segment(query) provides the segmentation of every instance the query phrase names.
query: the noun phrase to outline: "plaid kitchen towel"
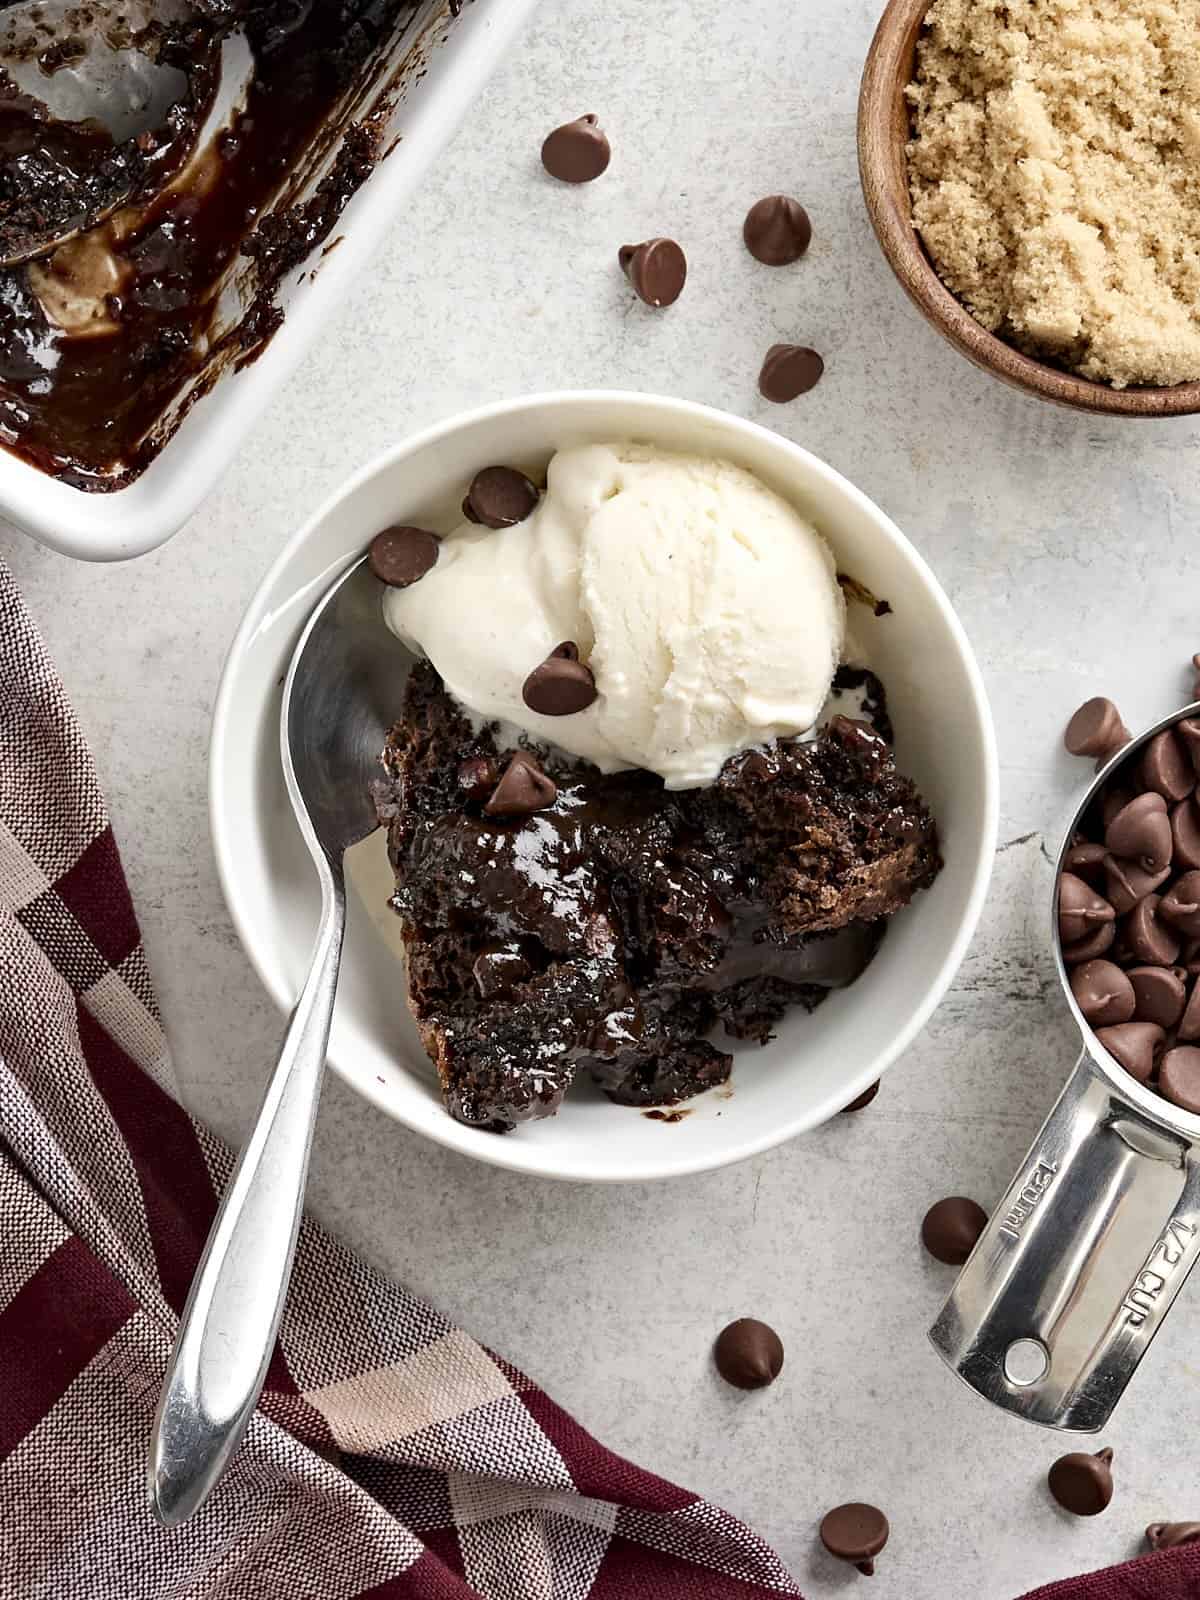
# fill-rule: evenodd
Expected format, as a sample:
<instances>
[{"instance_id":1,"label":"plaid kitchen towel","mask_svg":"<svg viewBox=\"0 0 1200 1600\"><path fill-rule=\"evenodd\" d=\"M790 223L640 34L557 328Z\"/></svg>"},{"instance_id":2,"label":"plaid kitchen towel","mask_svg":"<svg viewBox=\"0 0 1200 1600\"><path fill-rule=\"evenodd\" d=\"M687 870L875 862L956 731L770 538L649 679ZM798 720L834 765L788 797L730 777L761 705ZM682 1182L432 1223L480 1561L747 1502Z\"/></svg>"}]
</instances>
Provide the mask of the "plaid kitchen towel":
<instances>
[{"instance_id":1,"label":"plaid kitchen towel","mask_svg":"<svg viewBox=\"0 0 1200 1600\"><path fill-rule=\"evenodd\" d=\"M520 1373L403 1290L379 1277L311 1222L305 1221L284 1320L259 1411L222 1486L188 1525L163 1531L149 1511L143 1474L151 1420L177 1320L232 1157L172 1099L170 1069L137 925L90 755L8 571L0 566L0 1600L643 1600L742 1600L799 1593L772 1550L726 1513L607 1452ZM1200 1546L1041 1591L1038 1600L1187 1600L1200 1594Z\"/></svg>"}]
</instances>

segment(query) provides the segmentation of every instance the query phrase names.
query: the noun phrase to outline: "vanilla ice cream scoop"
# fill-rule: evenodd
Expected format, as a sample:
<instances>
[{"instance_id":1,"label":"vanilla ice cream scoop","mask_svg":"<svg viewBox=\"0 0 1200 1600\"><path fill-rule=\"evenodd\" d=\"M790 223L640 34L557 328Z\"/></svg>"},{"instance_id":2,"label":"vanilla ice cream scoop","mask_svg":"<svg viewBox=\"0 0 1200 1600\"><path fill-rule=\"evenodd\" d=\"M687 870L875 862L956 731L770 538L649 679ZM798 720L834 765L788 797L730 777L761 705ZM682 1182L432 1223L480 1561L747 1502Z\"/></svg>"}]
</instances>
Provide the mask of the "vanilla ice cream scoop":
<instances>
[{"instance_id":1,"label":"vanilla ice cream scoop","mask_svg":"<svg viewBox=\"0 0 1200 1600\"><path fill-rule=\"evenodd\" d=\"M464 524L442 541L436 565L410 587L386 591L387 623L410 647L430 658L452 696L475 718L513 723L529 735L611 771L637 766L659 774L670 789L711 783L729 755L814 726L844 647L845 608L831 551L818 533L789 503L744 469L724 461L626 443L560 450L549 464L547 489L533 513L514 527L495 530ZM541 715L526 704L521 690L533 669L569 640L593 673L598 696L586 709L562 716Z\"/></svg>"}]
</instances>

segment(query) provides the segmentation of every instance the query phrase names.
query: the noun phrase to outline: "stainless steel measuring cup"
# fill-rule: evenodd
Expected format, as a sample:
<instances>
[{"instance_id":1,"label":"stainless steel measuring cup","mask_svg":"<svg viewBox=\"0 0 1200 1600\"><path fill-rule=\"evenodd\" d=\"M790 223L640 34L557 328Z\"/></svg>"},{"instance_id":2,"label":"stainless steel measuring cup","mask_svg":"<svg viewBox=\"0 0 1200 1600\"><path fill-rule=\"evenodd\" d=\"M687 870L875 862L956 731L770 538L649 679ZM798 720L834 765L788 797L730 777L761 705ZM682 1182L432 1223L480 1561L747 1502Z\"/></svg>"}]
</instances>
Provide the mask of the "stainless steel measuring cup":
<instances>
[{"instance_id":1,"label":"stainless steel measuring cup","mask_svg":"<svg viewBox=\"0 0 1200 1600\"><path fill-rule=\"evenodd\" d=\"M1162 730L1200 712L1198 702L1160 721L1119 752L1097 776L1072 819L1057 858L1050 908L1057 973L1082 1035L1083 1049L1070 1079L976 1245L929 1336L940 1354L965 1382L996 1405L1047 1427L1093 1432L1103 1428L1200 1253L1200 1116L1181 1110L1132 1077L1109 1055L1079 1011L1067 980L1057 929L1057 884L1063 857L1083 816L1108 780Z\"/></svg>"}]
</instances>

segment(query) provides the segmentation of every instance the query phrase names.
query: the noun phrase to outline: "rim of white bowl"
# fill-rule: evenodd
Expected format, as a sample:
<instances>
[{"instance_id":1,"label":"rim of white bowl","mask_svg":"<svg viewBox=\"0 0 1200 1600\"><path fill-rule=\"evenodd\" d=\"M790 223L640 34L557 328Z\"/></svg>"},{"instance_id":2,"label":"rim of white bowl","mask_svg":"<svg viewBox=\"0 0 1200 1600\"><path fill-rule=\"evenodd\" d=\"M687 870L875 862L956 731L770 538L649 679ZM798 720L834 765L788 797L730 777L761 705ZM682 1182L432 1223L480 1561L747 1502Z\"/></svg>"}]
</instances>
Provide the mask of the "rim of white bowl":
<instances>
[{"instance_id":1,"label":"rim of white bowl","mask_svg":"<svg viewBox=\"0 0 1200 1600\"><path fill-rule=\"evenodd\" d=\"M388 1117L454 1151L510 1171L571 1182L644 1182L694 1175L739 1163L825 1123L894 1064L925 1026L956 975L977 926L988 891L998 835L999 809L998 759L994 726L984 683L968 637L943 588L923 556L890 517L846 477L800 445L766 427L716 407L656 393L616 389L570 389L510 397L448 416L377 454L333 491L285 544L254 591L223 662L210 733L208 798L210 827L220 886L244 952L275 1005L286 1015L297 997L259 945L247 905L243 903L224 813L226 730L242 655L260 625L263 602L315 530L342 503L372 477L461 430L519 410L595 402L658 409L698 421L712 420L788 454L861 506L916 571L937 606L958 649L970 689L972 707L982 736L984 811L967 904L949 952L919 1004L885 1051L814 1111L787 1120L758 1135L733 1140L717 1152L666 1159L657 1166L624 1173L558 1166L543 1147L522 1142L518 1136L483 1135L446 1114L427 1123L404 1115L374 1083L363 1082L341 1067L331 1050L327 1064L348 1086Z\"/></svg>"}]
</instances>

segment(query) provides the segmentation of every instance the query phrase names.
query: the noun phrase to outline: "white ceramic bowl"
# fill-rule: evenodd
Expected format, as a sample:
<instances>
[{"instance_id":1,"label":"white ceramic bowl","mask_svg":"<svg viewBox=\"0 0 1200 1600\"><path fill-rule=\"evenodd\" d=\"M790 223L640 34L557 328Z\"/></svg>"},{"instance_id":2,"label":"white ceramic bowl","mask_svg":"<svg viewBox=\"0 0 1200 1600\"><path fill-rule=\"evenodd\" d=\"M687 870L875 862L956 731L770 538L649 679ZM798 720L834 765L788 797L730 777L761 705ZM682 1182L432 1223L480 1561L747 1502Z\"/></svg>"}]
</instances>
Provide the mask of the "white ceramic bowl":
<instances>
[{"instance_id":1,"label":"white ceramic bowl","mask_svg":"<svg viewBox=\"0 0 1200 1600\"><path fill-rule=\"evenodd\" d=\"M971 648L940 586L912 545L866 497L821 461L767 429L685 401L621 392L570 392L509 401L451 419L400 444L358 473L288 544L262 583L233 642L217 700L211 749L210 808L218 867L231 914L253 963L276 1003L290 1008L305 974L318 911L316 883L285 796L278 752L280 685L302 623L331 579L381 527L398 520L449 527L473 471L496 461L540 468L555 449L580 442L635 437L673 448L725 456L752 470L810 515L836 551L839 567L891 602L893 614L877 619L858 606L852 624L888 689L900 767L918 783L940 823L946 866L934 886L894 919L875 961L851 989L834 994L812 1016L794 1012L767 1047L738 1047L730 1094L712 1093L691 1103L689 1116L671 1125L613 1105L587 1083L576 1084L559 1114L502 1137L460 1126L443 1111L434 1074L405 1011L395 957L362 901L353 896L330 1054L333 1068L379 1110L447 1146L515 1170L577 1180L643 1180L710 1169L746 1157L823 1122L869 1086L911 1043L952 980L977 922L991 870L997 823L996 755L989 706ZM389 885L381 871L374 912L383 918Z\"/></svg>"}]
</instances>

